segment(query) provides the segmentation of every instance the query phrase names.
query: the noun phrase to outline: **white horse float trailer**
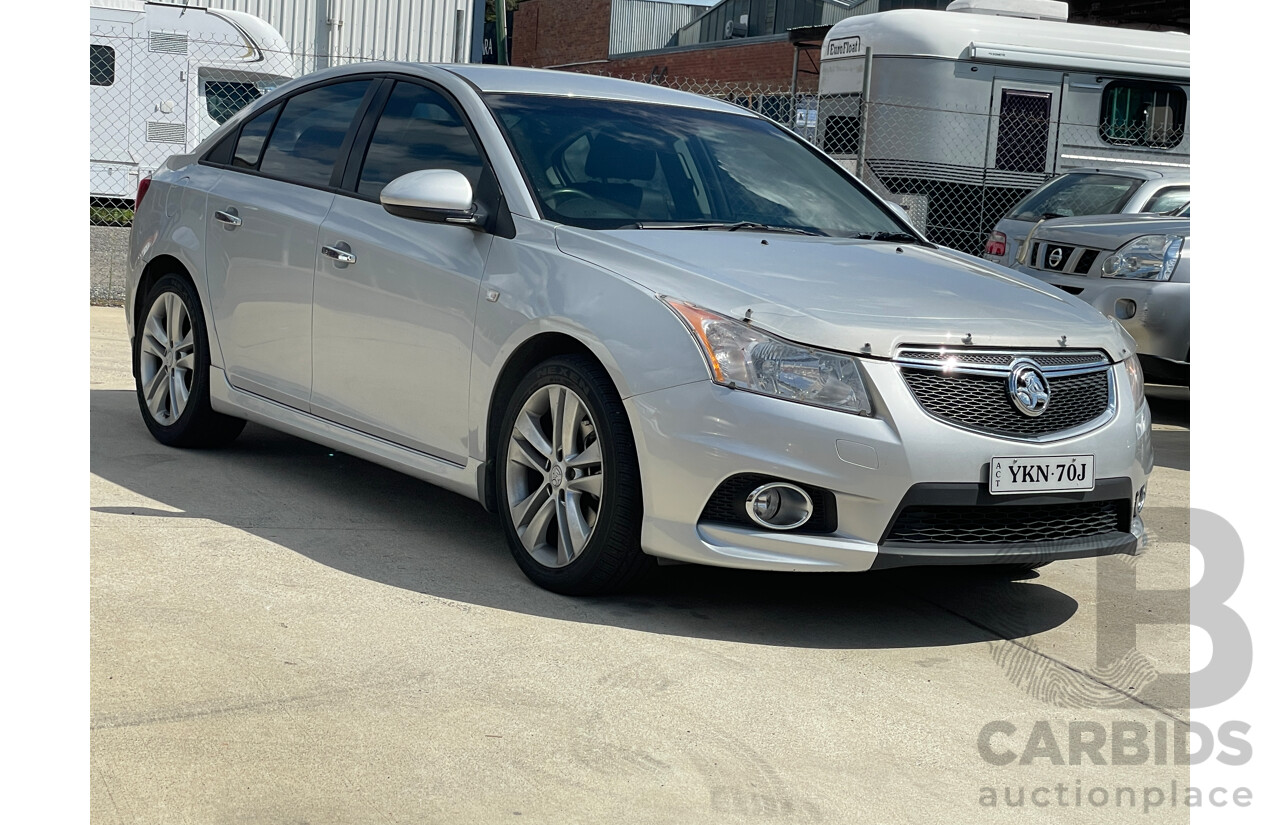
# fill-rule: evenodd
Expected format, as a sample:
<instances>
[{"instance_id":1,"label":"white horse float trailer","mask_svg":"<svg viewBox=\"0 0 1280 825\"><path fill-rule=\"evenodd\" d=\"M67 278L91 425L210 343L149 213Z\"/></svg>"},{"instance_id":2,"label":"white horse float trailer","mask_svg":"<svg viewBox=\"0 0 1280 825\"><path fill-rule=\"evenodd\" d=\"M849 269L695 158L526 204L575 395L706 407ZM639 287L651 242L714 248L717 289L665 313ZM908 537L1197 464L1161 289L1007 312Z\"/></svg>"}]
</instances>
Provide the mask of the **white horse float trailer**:
<instances>
[{"instance_id":1,"label":"white horse float trailer","mask_svg":"<svg viewBox=\"0 0 1280 825\"><path fill-rule=\"evenodd\" d=\"M846 18L833 26L824 40L819 79L818 144L829 154L905 208L934 241L979 254L987 232L1018 199L1050 177L1075 167L1119 165L1189 168L1189 85L1190 39L1188 35L1067 23L1067 3L1050 0L956 0L945 10L896 10Z\"/></svg>"},{"instance_id":2,"label":"white horse float trailer","mask_svg":"<svg viewBox=\"0 0 1280 825\"><path fill-rule=\"evenodd\" d=\"M201 140L256 97L294 77L294 59L280 34L263 20L245 13L133 0L92 0L90 7L90 174L91 200L129 206L133 200L140 175L148 175L170 155L191 151Z\"/></svg>"}]
</instances>

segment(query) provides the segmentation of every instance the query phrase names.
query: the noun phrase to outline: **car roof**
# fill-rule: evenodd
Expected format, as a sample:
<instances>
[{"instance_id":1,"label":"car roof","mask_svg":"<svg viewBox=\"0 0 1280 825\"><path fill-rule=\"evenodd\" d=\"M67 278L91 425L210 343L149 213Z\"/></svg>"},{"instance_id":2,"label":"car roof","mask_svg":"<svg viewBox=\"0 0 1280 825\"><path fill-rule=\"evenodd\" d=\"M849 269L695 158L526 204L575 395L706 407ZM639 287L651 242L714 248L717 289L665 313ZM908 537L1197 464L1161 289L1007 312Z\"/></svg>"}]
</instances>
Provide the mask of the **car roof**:
<instances>
[{"instance_id":1,"label":"car roof","mask_svg":"<svg viewBox=\"0 0 1280 825\"><path fill-rule=\"evenodd\" d=\"M758 116L742 107L713 98L650 84L609 77L564 71L478 64L444 64L439 67L465 79L483 93L513 93L579 97L675 105Z\"/></svg>"},{"instance_id":2,"label":"car roof","mask_svg":"<svg viewBox=\"0 0 1280 825\"><path fill-rule=\"evenodd\" d=\"M1134 178L1147 181L1158 180L1166 180L1172 182L1190 182L1190 170L1182 167L1170 167L1160 168L1129 166L1106 166L1104 167L1093 167L1073 168L1064 174L1088 174L1101 173Z\"/></svg>"}]
</instances>

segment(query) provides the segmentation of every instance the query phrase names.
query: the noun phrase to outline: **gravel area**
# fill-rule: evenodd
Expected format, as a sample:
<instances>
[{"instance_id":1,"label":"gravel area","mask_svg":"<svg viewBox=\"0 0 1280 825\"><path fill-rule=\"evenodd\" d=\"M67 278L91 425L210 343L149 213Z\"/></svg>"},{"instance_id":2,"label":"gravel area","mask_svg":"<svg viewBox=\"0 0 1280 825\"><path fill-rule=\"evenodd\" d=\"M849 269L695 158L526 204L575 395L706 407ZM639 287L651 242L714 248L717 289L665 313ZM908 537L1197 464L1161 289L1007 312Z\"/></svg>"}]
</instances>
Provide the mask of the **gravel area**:
<instances>
[{"instance_id":1,"label":"gravel area","mask_svg":"<svg viewBox=\"0 0 1280 825\"><path fill-rule=\"evenodd\" d=\"M124 282L127 269L128 248L130 227L95 226L90 225L90 305L109 306L122 306L124 298Z\"/></svg>"}]
</instances>

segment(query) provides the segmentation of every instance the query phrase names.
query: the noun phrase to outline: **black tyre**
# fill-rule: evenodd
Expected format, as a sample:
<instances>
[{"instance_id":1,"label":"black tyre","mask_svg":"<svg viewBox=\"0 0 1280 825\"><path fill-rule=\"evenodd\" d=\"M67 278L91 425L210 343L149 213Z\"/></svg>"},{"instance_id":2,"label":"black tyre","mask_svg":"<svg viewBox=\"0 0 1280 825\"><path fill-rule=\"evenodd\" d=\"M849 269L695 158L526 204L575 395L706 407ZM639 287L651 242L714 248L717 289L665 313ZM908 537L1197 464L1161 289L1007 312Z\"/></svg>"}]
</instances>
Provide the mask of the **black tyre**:
<instances>
[{"instance_id":1,"label":"black tyre","mask_svg":"<svg viewBox=\"0 0 1280 825\"><path fill-rule=\"evenodd\" d=\"M144 420L152 435L164 445L179 447L205 447L226 444L240 434L246 421L212 411L209 398L209 344L199 297L187 278L177 274L168 274L158 280L143 300L139 324L133 340L133 363L138 402Z\"/></svg>"},{"instance_id":2,"label":"black tyre","mask_svg":"<svg viewBox=\"0 0 1280 825\"><path fill-rule=\"evenodd\" d=\"M614 593L633 584L654 566L653 559L642 552L639 541L642 513L640 474L634 443L623 404L605 370L587 356L556 357L540 364L517 386L503 415L496 444L496 499L512 555L530 580L549 590L570 595Z\"/></svg>"}]
</instances>

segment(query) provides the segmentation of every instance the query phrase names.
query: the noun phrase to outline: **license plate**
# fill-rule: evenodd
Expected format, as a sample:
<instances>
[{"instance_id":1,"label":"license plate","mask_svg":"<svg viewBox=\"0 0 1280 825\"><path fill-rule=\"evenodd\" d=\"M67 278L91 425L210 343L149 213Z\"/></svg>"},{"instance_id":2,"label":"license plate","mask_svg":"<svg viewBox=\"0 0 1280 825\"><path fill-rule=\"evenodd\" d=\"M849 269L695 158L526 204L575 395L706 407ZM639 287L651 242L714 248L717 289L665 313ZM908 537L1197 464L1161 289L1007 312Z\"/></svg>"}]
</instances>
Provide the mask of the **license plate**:
<instances>
[{"instance_id":1,"label":"license plate","mask_svg":"<svg viewBox=\"0 0 1280 825\"><path fill-rule=\"evenodd\" d=\"M1059 456L996 457L992 459L989 483L989 490L992 495L1034 492L1086 491L1094 489L1094 456L1089 455Z\"/></svg>"}]
</instances>

